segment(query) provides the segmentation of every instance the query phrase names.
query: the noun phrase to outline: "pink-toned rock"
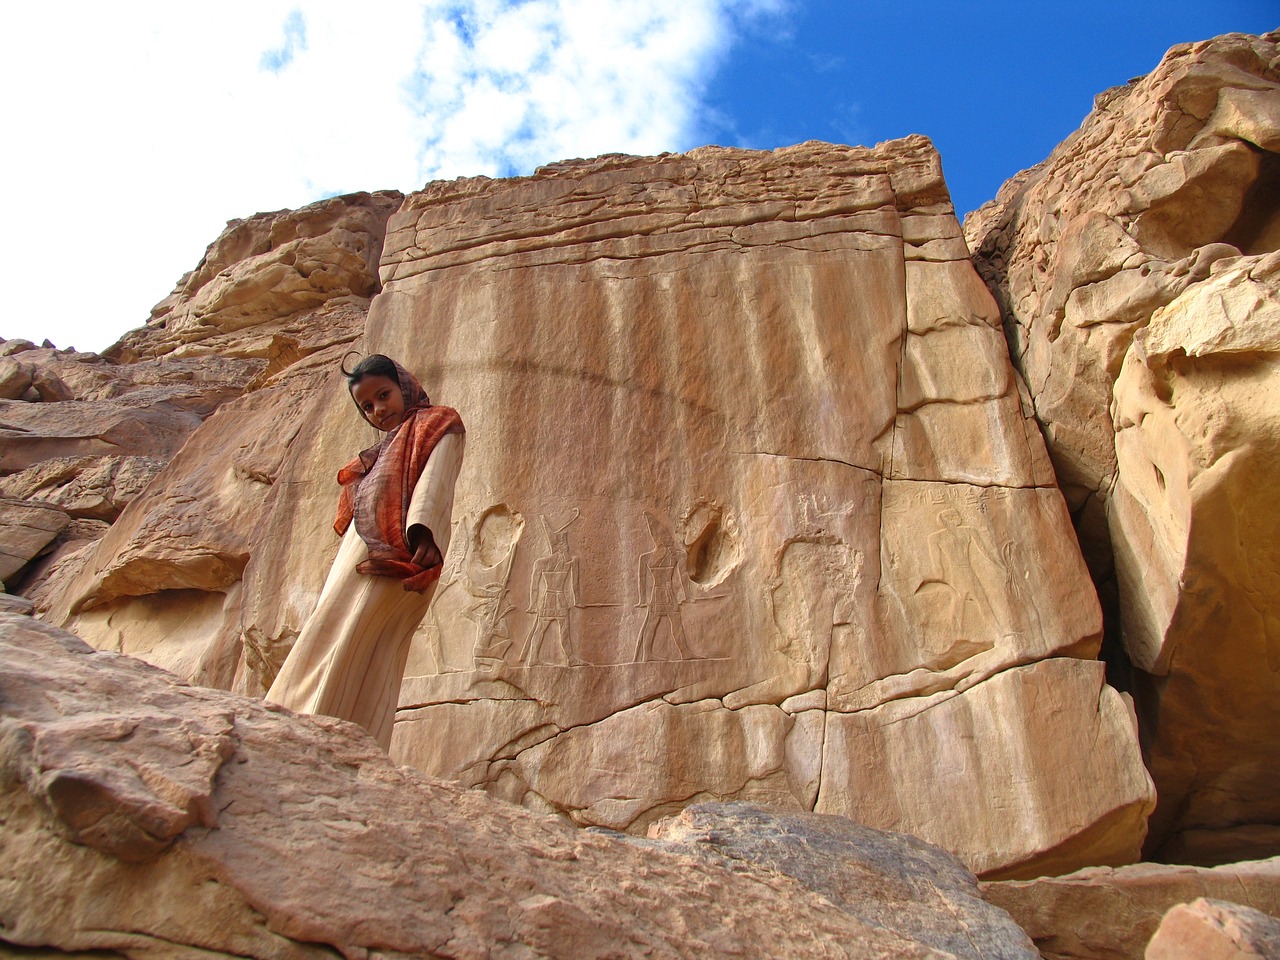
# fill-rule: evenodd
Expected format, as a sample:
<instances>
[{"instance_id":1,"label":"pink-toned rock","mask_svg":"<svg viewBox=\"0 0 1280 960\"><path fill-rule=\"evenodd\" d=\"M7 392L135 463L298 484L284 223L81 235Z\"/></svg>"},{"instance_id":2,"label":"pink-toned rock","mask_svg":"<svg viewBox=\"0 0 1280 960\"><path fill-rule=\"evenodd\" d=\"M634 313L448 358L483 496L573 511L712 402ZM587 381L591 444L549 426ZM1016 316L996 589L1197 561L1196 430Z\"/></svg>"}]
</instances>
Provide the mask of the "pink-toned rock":
<instances>
[{"instance_id":1,"label":"pink-toned rock","mask_svg":"<svg viewBox=\"0 0 1280 960\"><path fill-rule=\"evenodd\" d=\"M72 517L113 522L127 504L133 500L164 466L165 461L149 456L104 456L100 457L56 458L41 461L22 471L0 479L0 496L46 502L59 507Z\"/></svg>"},{"instance_id":2,"label":"pink-toned rock","mask_svg":"<svg viewBox=\"0 0 1280 960\"><path fill-rule=\"evenodd\" d=\"M1233 900L1269 914L1280 914L1280 857L1266 860L1225 865L1214 869L1146 863L1117 868L1091 868L1063 876L1024 881L991 882L980 885L985 898L1011 913L1016 922L1031 935L1042 955L1050 960L1140 960L1166 912L1176 905L1204 897Z\"/></svg>"},{"instance_id":3,"label":"pink-toned rock","mask_svg":"<svg viewBox=\"0 0 1280 960\"><path fill-rule=\"evenodd\" d=\"M1239 904L1202 898L1173 908L1165 916L1145 952L1145 960L1280 960L1280 919Z\"/></svg>"},{"instance_id":4,"label":"pink-toned rock","mask_svg":"<svg viewBox=\"0 0 1280 960\"><path fill-rule=\"evenodd\" d=\"M742 855L743 832L717 850L697 841L665 844L585 831L393 765L370 737L348 722L300 716L217 691L189 687L129 657L92 651L71 635L26 618L0 614L0 855L0 927L4 943L36 951L110 951L131 958L177 955L262 958L381 957L527 958L708 958L744 956L1022 960L1035 954L1007 917L977 900L959 865L913 840L885 838L874 855L851 824L846 833L756 811L756 852ZM758 852L806 832L824 843L864 843L858 865ZM948 865L938 877L926 868Z\"/></svg>"},{"instance_id":5,"label":"pink-toned rock","mask_svg":"<svg viewBox=\"0 0 1280 960\"><path fill-rule=\"evenodd\" d=\"M70 519L65 512L49 504L17 499L0 499L0 580L10 579L46 548L69 523Z\"/></svg>"}]
</instances>

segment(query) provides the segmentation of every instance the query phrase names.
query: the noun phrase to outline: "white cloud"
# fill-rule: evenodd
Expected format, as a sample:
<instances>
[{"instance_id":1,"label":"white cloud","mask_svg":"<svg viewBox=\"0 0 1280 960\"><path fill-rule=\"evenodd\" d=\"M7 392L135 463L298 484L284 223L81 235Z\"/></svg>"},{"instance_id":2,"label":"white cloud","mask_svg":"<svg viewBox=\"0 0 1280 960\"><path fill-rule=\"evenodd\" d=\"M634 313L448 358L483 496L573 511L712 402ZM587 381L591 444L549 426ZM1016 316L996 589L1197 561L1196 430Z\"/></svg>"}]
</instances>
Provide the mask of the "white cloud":
<instances>
[{"instance_id":1,"label":"white cloud","mask_svg":"<svg viewBox=\"0 0 1280 960\"><path fill-rule=\"evenodd\" d=\"M168 2L112 4L84 1L7 8L0 18L8 48L0 59L0 119L7 141L8 222L0 244L6 307L0 315L0 334L99 350L141 321L233 217L304 204L333 193L390 188L411 191L432 177L526 173L542 163L606 152L652 153L697 145L701 85L729 48L735 26L748 18L778 14L788 0L386 0L363 6L326 0L227 0L213 8Z\"/></svg>"}]
</instances>

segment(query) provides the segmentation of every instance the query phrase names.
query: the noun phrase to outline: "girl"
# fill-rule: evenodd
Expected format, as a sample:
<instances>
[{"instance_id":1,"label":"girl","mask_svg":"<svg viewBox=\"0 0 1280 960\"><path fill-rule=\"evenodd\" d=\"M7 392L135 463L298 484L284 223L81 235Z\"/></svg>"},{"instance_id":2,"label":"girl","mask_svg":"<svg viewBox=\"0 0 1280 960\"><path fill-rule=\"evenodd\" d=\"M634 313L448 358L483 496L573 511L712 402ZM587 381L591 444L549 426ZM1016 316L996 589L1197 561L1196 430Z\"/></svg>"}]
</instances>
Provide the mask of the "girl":
<instances>
[{"instance_id":1,"label":"girl","mask_svg":"<svg viewBox=\"0 0 1280 960\"><path fill-rule=\"evenodd\" d=\"M375 446L363 451L339 471L340 495L335 530L344 537L317 604L265 698L299 712L322 714L354 721L367 729L385 749L389 748L396 705L412 636L428 609L448 546L454 486L461 463L465 434L460 416L452 408L431 405L419 382L400 365L383 355L370 355L349 371L342 365L349 391L364 419L387 435Z\"/></svg>"}]
</instances>

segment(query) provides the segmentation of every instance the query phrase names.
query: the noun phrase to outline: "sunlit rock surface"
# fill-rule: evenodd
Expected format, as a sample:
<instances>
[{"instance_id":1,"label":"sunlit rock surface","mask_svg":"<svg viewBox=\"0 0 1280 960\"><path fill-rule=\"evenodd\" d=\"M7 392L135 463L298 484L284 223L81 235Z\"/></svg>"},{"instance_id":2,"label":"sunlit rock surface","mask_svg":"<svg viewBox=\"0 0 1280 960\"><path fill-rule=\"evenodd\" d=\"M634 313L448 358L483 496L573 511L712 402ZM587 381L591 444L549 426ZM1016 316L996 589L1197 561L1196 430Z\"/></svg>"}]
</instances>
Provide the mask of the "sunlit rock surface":
<instances>
[{"instance_id":1,"label":"sunlit rock surface","mask_svg":"<svg viewBox=\"0 0 1280 960\"><path fill-rule=\"evenodd\" d=\"M1236 902L1273 916L1280 915L1280 857L1208 868L1145 863L1116 868L1088 868L1066 876L982 884L984 897L1007 910L1032 937L1043 956L1052 960L1140 960L1166 913L1174 907L1203 897Z\"/></svg>"},{"instance_id":2,"label":"sunlit rock surface","mask_svg":"<svg viewBox=\"0 0 1280 960\"><path fill-rule=\"evenodd\" d=\"M1273 492L1280 487L1280 258L1280 34L1258 37L1234 35L1174 48L1151 75L1100 95L1087 121L1042 164L1013 178L993 201L965 221L976 264L998 294L1016 355L1094 576L1122 632L1127 657L1138 670L1135 688L1146 756L1160 795L1149 850L1160 858L1209 864L1280 852L1280 737L1280 515Z\"/></svg>"},{"instance_id":3,"label":"sunlit rock surface","mask_svg":"<svg viewBox=\"0 0 1280 960\"><path fill-rule=\"evenodd\" d=\"M222 403L95 545L67 550L26 589L45 616L101 647L134 653L200 682L261 695L314 604L338 542L331 532L337 467L376 436L355 414L335 366L352 341L398 358L468 422L468 444L444 578L411 656L392 753L396 760L579 823L643 834L652 823L700 800L744 799L847 817L940 843L986 876L1026 876L1136 858L1153 798L1127 701L1105 684L1096 659L1102 618L1027 397L1010 364L995 303L970 263L932 145L919 136L869 149L809 144L768 153L710 148L659 158L608 157L557 165L528 178L428 184L387 219L379 283L365 322L359 261L347 257L348 221L371 222L388 206L364 195L232 225L205 260L236 260L209 280L203 265L145 327L107 353L121 362L232 356L260 366L239 397ZM352 272L322 305L293 314L298 275L282 268L273 231L311 229ZM244 299L210 299L215 281Z\"/></svg>"},{"instance_id":4,"label":"sunlit rock surface","mask_svg":"<svg viewBox=\"0 0 1280 960\"><path fill-rule=\"evenodd\" d=\"M392 764L373 739L349 722L295 716L244 697L187 686L138 660L92 649L66 633L25 617L0 616L0 955L57 956L84 951L143 960L159 956L248 957L272 960L343 957L632 958L804 957L1035 960L1032 943L1004 912L979 898L975 879L953 857L912 838L888 835L834 818L723 808L694 811L662 843L585 831Z\"/></svg>"}]
</instances>

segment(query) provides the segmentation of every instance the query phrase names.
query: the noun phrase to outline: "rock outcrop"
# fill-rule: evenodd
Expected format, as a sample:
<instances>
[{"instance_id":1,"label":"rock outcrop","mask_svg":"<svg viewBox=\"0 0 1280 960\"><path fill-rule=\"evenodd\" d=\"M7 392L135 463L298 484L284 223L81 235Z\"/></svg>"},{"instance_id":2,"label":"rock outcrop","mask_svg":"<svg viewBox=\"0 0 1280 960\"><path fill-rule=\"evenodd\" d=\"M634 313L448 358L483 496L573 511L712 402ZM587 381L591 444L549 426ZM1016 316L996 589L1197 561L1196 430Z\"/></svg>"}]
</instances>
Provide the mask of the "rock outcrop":
<instances>
[{"instance_id":1,"label":"rock outcrop","mask_svg":"<svg viewBox=\"0 0 1280 960\"><path fill-rule=\"evenodd\" d=\"M847 816L944 845L986 876L1021 876L1136 858L1153 798L1127 702L1102 680L1099 609L1021 381L1010 366L995 304L971 265L931 144L918 136L871 149L809 144L769 153L711 148L655 159L610 157L549 167L530 178L432 183L390 215L369 322L352 297L371 288L344 238L388 204L361 197L235 225L209 252L221 282L199 268L146 327L108 353L120 362L226 356L265 364L240 397L221 404L97 543L49 570L29 592L47 617L102 647L137 654L199 682L261 694L314 603L337 543L330 532L335 467L372 440L335 375L335 361L362 327L365 348L395 355L470 424L447 572L411 657L392 751L397 760L577 822L638 833L697 800L742 799ZM298 278L272 240L287 222L289 234L319 234L352 273L321 306L296 315Z\"/></svg>"},{"instance_id":2,"label":"rock outcrop","mask_svg":"<svg viewBox=\"0 0 1280 960\"><path fill-rule=\"evenodd\" d=\"M827 817L788 817L762 811L691 810L666 843L582 830L392 764L369 735L344 721L300 717L246 698L185 685L129 656L94 651L60 629L0 613L0 953L43 956L84 951L131 958L181 955L289 960L341 956L493 958L809 957L1034 960L1035 948L1005 913L978 898L973 876L943 851Z\"/></svg>"},{"instance_id":3,"label":"rock outcrop","mask_svg":"<svg viewBox=\"0 0 1280 960\"><path fill-rule=\"evenodd\" d=\"M1148 851L1159 858L1208 864L1280 852L1280 793L1276 789L1280 745L1280 526L1273 495L1280 481L1280 366L1280 33L1259 37L1234 35L1173 48L1152 74L1098 96L1093 114L1045 162L1006 183L997 199L966 219L966 232L977 265L1000 299L1016 361L1024 375L1086 555L1133 667L1145 754L1160 795Z\"/></svg>"},{"instance_id":4,"label":"rock outcrop","mask_svg":"<svg viewBox=\"0 0 1280 960\"><path fill-rule=\"evenodd\" d=\"M1042 955L1050 960L1140 960L1166 913L1178 905L1204 898L1232 901L1267 914L1280 916L1280 858L1208 868L1143 863L1117 868L1089 868L1069 875L1032 880L983 883L982 892L989 901L1004 908L1032 938Z\"/></svg>"}]
</instances>

